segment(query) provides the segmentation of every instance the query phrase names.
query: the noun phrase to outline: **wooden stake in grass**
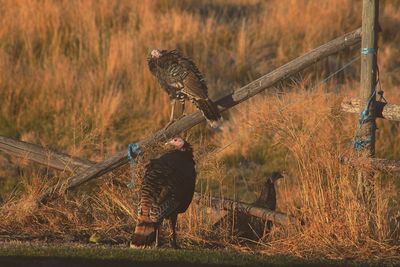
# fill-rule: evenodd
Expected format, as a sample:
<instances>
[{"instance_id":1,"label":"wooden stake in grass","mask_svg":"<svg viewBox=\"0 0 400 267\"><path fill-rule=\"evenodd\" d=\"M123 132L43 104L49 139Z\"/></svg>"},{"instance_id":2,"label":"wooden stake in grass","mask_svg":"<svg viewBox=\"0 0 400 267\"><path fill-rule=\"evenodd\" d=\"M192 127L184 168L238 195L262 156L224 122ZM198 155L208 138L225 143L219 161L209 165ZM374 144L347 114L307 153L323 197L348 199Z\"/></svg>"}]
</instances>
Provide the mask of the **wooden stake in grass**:
<instances>
[{"instance_id":1,"label":"wooden stake in grass","mask_svg":"<svg viewBox=\"0 0 400 267\"><path fill-rule=\"evenodd\" d=\"M361 80L360 97L361 103L364 109L360 114L360 118L358 124L358 128L355 135L355 149L367 157L373 157L375 153L375 133L376 129L375 118L375 112L377 73L377 42L378 24L379 0L363 0L362 23L361 62ZM375 211L374 182L373 174L361 170L358 174L357 188L359 197L371 214Z\"/></svg>"}]
</instances>

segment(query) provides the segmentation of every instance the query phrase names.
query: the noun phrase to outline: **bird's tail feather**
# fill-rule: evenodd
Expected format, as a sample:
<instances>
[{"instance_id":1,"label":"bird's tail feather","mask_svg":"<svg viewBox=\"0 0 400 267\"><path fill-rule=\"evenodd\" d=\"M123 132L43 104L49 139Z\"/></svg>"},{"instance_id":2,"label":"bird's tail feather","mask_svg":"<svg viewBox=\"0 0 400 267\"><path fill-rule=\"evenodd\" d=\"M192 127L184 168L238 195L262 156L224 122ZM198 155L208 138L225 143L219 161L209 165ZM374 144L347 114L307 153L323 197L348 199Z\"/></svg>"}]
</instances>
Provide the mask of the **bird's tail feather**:
<instances>
[{"instance_id":1,"label":"bird's tail feather","mask_svg":"<svg viewBox=\"0 0 400 267\"><path fill-rule=\"evenodd\" d=\"M134 233L132 239L132 245L139 247L140 246L144 246L151 245L155 240L156 234L156 230L155 223L151 222L141 222L136 225Z\"/></svg>"},{"instance_id":2,"label":"bird's tail feather","mask_svg":"<svg viewBox=\"0 0 400 267\"><path fill-rule=\"evenodd\" d=\"M150 213L151 209L150 210L151 203L150 198L145 195L147 191L142 194L141 199L138 206L138 219L132 239L131 245L138 247L143 246L148 246L152 244L155 240L156 236L156 227L157 225L155 221L151 219Z\"/></svg>"},{"instance_id":3,"label":"bird's tail feather","mask_svg":"<svg viewBox=\"0 0 400 267\"><path fill-rule=\"evenodd\" d=\"M216 104L209 99L200 99L196 100L196 105L201 111L203 113L207 120L213 128L217 128L221 123L222 121L222 117L220 113Z\"/></svg>"}]
</instances>

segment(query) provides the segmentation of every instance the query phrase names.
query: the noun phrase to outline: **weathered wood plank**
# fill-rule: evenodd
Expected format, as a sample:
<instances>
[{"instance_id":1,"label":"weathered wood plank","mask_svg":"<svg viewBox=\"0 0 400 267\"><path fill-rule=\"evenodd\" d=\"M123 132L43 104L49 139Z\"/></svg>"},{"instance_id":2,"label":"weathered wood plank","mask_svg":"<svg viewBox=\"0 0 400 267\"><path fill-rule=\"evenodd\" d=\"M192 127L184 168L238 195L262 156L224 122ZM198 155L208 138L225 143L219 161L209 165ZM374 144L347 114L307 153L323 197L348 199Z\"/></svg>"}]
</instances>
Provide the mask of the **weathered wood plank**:
<instances>
[{"instance_id":1,"label":"weathered wood plank","mask_svg":"<svg viewBox=\"0 0 400 267\"><path fill-rule=\"evenodd\" d=\"M302 222L298 219L292 216L289 216L283 213L274 211L259 207L249 204L228 199L222 199L214 197L210 197L196 193L193 198L193 202L200 205L203 204L209 205L216 209L233 210L249 215L260 218L264 220L268 220L284 225L300 225Z\"/></svg>"},{"instance_id":2,"label":"weathered wood plank","mask_svg":"<svg viewBox=\"0 0 400 267\"><path fill-rule=\"evenodd\" d=\"M320 60L347 48L354 46L360 43L361 37L361 28L331 41L297 58L266 75L265 75L243 87L236 90L231 94L225 96L216 101L221 111L226 110L244 101L283 80L317 62ZM113 156L93 166L70 178L68 185L62 188L69 189L74 188L92 179L99 177L127 163L126 151L121 151ZM148 138L137 143L144 152L146 147L150 147L161 141L165 140L179 134L204 121L204 118L200 112L196 112L182 118L171 125L166 129L160 130ZM56 191L54 187L51 191Z\"/></svg>"},{"instance_id":3,"label":"weathered wood plank","mask_svg":"<svg viewBox=\"0 0 400 267\"><path fill-rule=\"evenodd\" d=\"M91 167L96 163L47 149L41 146L20 141L5 137L0 136L0 151L18 157L24 158L49 167L52 168L63 171L73 172L78 169ZM218 209L232 210L235 209L249 215L261 218L285 225L292 224L298 224L299 220L291 216L281 213L248 204L227 199L221 199L213 197L207 197L198 193L194 193L194 202L200 205L205 204L204 200L211 204L211 207Z\"/></svg>"},{"instance_id":4,"label":"weathered wood plank","mask_svg":"<svg viewBox=\"0 0 400 267\"><path fill-rule=\"evenodd\" d=\"M376 158L372 158L374 159L370 159L370 163L376 170L388 172L400 172L400 161L394 160L382 159Z\"/></svg>"},{"instance_id":5,"label":"weathered wood plank","mask_svg":"<svg viewBox=\"0 0 400 267\"><path fill-rule=\"evenodd\" d=\"M400 105L390 104L382 102L376 102L375 109L375 113L377 118L382 118L395 121L400 121ZM353 113L360 113L365 107L361 105L361 101L357 98L346 98L342 101L341 106L342 110L346 112Z\"/></svg>"},{"instance_id":6,"label":"weathered wood plank","mask_svg":"<svg viewBox=\"0 0 400 267\"><path fill-rule=\"evenodd\" d=\"M93 165L93 162L88 161L84 160L65 154L56 152L38 145L33 144L1 136L0 135L0 150L7 154L23 158L60 170L62 170L74 173L76 171L85 169Z\"/></svg>"},{"instance_id":7,"label":"weathered wood plank","mask_svg":"<svg viewBox=\"0 0 400 267\"><path fill-rule=\"evenodd\" d=\"M367 171L378 171L392 173L399 173L400 171L400 161L398 160L393 160L376 158L364 157L352 158L344 157L341 161L352 166L363 169Z\"/></svg>"}]
</instances>

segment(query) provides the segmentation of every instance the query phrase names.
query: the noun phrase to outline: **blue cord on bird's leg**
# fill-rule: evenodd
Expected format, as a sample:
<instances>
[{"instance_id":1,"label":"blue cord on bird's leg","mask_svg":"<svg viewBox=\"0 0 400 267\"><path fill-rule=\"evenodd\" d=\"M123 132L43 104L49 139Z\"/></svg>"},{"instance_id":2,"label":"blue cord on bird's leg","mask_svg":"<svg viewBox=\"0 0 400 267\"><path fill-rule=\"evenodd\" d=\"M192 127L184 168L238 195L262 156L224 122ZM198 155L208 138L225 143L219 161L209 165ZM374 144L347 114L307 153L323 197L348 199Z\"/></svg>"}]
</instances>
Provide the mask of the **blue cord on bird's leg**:
<instances>
[{"instance_id":1,"label":"blue cord on bird's leg","mask_svg":"<svg viewBox=\"0 0 400 267\"><path fill-rule=\"evenodd\" d=\"M136 143L132 144L129 144L128 149L128 154L127 152L128 159L129 159L131 163L131 167L132 171L131 181L127 184L128 188L132 188L134 184L135 178L135 173L134 164L135 158L133 157L133 153L137 154L135 155L140 155L141 151L139 147Z\"/></svg>"}]
</instances>

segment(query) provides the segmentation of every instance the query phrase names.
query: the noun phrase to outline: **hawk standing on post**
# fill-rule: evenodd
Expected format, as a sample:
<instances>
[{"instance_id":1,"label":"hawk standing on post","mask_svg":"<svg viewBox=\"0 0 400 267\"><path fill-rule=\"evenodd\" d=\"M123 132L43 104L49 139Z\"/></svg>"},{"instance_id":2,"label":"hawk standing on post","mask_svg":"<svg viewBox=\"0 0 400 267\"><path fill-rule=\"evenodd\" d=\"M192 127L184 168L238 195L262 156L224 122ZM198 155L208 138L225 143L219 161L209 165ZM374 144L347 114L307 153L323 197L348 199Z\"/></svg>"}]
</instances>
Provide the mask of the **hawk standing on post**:
<instances>
[{"instance_id":1,"label":"hawk standing on post","mask_svg":"<svg viewBox=\"0 0 400 267\"><path fill-rule=\"evenodd\" d=\"M154 49L151 53L148 59L148 65L151 72L157 79L163 89L168 93L171 100L172 109L169 123L173 122L175 101L180 100L184 106L186 100L190 100L203 114L212 127L218 127L221 117L219 110L215 103L208 98L208 88L202 75L194 63L189 59L183 56L176 50L169 51L165 50L161 50Z\"/></svg>"}]
</instances>

